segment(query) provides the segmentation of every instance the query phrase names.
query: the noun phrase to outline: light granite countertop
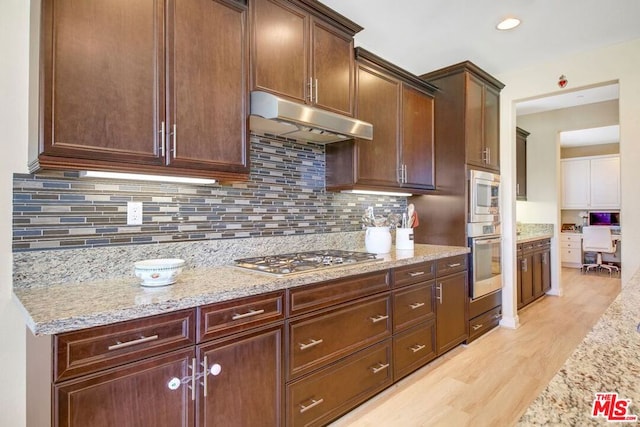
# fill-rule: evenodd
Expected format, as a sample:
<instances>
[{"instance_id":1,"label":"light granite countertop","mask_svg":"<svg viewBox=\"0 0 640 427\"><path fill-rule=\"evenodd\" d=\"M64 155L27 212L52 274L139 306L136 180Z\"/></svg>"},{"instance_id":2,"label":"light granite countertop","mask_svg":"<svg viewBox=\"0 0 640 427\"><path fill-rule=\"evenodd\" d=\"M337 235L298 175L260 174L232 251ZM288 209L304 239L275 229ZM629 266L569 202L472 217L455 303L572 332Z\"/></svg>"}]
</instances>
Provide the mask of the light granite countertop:
<instances>
[{"instance_id":1,"label":"light granite countertop","mask_svg":"<svg viewBox=\"0 0 640 427\"><path fill-rule=\"evenodd\" d=\"M137 278L132 274L123 277L44 286L14 287L14 296L24 312L27 325L35 335L54 334L164 313L247 296L340 278L346 276L382 270L415 263L468 253L468 247L426 245L416 244L413 252L397 251L393 247L390 254L379 256L381 260L351 266L335 267L280 278L246 270L230 265L190 268L185 268L175 284L159 288L145 288L140 286Z\"/></svg>"},{"instance_id":2,"label":"light granite countertop","mask_svg":"<svg viewBox=\"0 0 640 427\"><path fill-rule=\"evenodd\" d=\"M636 415L639 419L627 425L640 425L640 388L638 384L640 376L640 334L637 330L640 319L640 270L623 287L621 292L541 394L533 403L519 421L518 426L598 426L611 424L604 416L591 417L593 402L597 393L618 393L618 400L630 399L628 415Z\"/></svg>"},{"instance_id":3,"label":"light granite countertop","mask_svg":"<svg viewBox=\"0 0 640 427\"><path fill-rule=\"evenodd\" d=\"M516 239L517 243L525 243L529 242L553 237L553 233L543 232L530 232L524 233L519 234Z\"/></svg>"}]
</instances>

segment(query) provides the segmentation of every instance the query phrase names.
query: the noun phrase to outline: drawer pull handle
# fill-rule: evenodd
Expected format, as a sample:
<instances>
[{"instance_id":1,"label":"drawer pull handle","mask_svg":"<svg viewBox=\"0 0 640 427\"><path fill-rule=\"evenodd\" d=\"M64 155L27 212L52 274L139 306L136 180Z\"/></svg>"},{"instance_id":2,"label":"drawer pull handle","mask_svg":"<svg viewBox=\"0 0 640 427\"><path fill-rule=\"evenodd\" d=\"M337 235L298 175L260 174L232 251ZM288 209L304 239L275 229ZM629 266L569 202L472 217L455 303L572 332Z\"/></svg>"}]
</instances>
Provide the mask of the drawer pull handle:
<instances>
[{"instance_id":1,"label":"drawer pull handle","mask_svg":"<svg viewBox=\"0 0 640 427\"><path fill-rule=\"evenodd\" d=\"M388 363L384 364L382 363L378 363L380 364L376 367L371 367L373 374L376 374L386 369L390 366Z\"/></svg>"},{"instance_id":2,"label":"drawer pull handle","mask_svg":"<svg viewBox=\"0 0 640 427\"><path fill-rule=\"evenodd\" d=\"M417 271L415 272L411 272L407 273L412 277L415 277L420 276L425 274L425 272L423 271Z\"/></svg>"},{"instance_id":3,"label":"drawer pull handle","mask_svg":"<svg viewBox=\"0 0 640 427\"><path fill-rule=\"evenodd\" d=\"M448 264L446 265L450 268L458 267L461 266L461 263L455 263L453 264Z\"/></svg>"},{"instance_id":4,"label":"drawer pull handle","mask_svg":"<svg viewBox=\"0 0 640 427\"><path fill-rule=\"evenodd\" d=\"M410 348L413 353L417 353L427 347L424 345L417 344L416 346Z\"/></svg>"},{"instance_id":5,"label":"drawer pull handle","mask_svg":"<svg viewBox=\"0 0 640 427\"><path fill-rule=\"evenodd\" d=\"M108 346L108 350L113 351L111 350L116 350L148 342L153 341L158 339L160 337L157 335L151 335L153 336L146 337L142 336L141 338L130 341L124 342L117 341L116 344Z\"/></svg>"},{"instance_id":6,"label":"drawer pull handle","mask_svg":"<svg viewBox=\"0 0 640 427\"><path fill-rule=\"evenodd\" d=\"M242 314L235 314L232 316L232 320L237 320L262 314L266 311L263 309L259 309L261 310L250 310L249 312Z\"/></svg>"},{"instance_id":7,"label":"drawer pull handle","mask_svg":"<svg viewBox=\"0 0 640 427\"><path fill-rule=\"evenodd\" d=\"M310 342L305 344L300 342L299 347L300 350L304 350L315 346L321 344L323 341L323 339L316 340L312 339L310 339Z\"/></svg>"},{"instance_id":8,"label":"drawer pull handle","mask_svg":"<svg viewBox=\"0 0 640 427\"><path fill-rule=\"evenodd\" d=\"M300 408L299 412L302 413L303 413L323 403L323 399L321 398L319 399L312 399L310 404L306 406L301 404L300 403Z\"/></svg>"},{"instance_id":9,"label":"drawer pull handle","mask_svg":"<svg viewBox=\"0 0 640 427\"><path fill-rule=\"evenodd\" d=\"M421 307L425 305L426 304L422 302L418 302L416 303L410 304L410 308L413 310L414 310Z\"/></svg>"},{"instance_id":10,"label":"drawer pull handle","mask_svg":"<svg viewBox=\"0 0 640 427\"><path fill-rule=\"evenodd\" d=\"M477 325L472 325L472 327L474 331L479 329L483 327L483 324L475 324Z\"/></svg>"},{"instance_id":11,"label":"drawer pull handle","mask_svg":"<svg viewBox=\"0 0 640 427\"><path fill-rule=\"evenodd\" d=\"M390 317L387 315L378 315L378 316L370 318L373 323L377 323L384 320L388 319Z\"/></svg>"},{"instance_id":12,"label":"drawer pull handle","mask_svg":"<svg viewBox=\"0 0 640 427\"><path fill-rule=\"evenodd\" d=\"M494 318L497 319L501 318L501 314L499 313L498 313L494 315Z\"/></svg>"}]
</instances>

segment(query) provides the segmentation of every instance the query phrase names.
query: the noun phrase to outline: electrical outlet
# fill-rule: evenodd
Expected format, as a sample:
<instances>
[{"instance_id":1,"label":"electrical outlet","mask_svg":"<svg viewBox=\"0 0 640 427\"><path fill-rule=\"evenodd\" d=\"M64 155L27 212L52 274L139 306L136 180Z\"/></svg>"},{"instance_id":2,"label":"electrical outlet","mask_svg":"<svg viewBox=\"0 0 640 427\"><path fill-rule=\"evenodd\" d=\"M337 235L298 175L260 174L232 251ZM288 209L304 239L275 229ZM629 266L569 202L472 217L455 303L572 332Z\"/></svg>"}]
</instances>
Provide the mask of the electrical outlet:
<instances>
[{"instance_id":1,"label":"electrical outlet","mask_svg":"<svg viewBox=\"0 0 640 427\"><path fill-rule=\"evenodd\" d=\"M127 202L127 225L143 225L143 202Z\"/></svg>"}]
</instances>

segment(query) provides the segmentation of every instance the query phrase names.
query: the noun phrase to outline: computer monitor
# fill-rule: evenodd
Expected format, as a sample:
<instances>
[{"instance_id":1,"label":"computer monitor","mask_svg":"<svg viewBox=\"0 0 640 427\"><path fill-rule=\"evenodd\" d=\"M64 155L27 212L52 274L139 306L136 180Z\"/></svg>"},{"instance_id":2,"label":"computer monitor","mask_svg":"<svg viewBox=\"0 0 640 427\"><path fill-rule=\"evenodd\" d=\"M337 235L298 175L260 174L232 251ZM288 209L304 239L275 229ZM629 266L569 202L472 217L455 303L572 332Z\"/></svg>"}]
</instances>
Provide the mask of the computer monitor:
<instances>
[{"instance_id":1,"label":"computer monitor","mask_svg":"<svg viewBox=\"0 0 640 427\"><path fill-rule=\"evenodd\" d=\"M589 225L596 226L620 226L620 212L598 211L589 212Z\"/></svg>"}]
</instances>

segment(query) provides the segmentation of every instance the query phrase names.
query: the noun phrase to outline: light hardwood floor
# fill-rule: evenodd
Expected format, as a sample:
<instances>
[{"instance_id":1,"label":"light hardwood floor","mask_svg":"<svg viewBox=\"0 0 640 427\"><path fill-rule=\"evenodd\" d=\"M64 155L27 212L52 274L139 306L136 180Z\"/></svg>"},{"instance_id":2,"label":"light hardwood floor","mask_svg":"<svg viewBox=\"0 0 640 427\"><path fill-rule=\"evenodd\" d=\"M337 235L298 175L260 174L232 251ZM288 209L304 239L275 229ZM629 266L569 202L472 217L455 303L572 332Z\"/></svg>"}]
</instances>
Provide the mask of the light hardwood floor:
<instances>
[{"instance_id":1,"label":"light hardwood floor","mask_svg":"<svg viewBox=\"0 0 640 427\"><path fill-rule=\"evenodd\" d=\"M620 291L620 279L592 274L584 275L574 269L562 269L563 297L546 296L519 312L520 326L517 330L498 328L467 346L459 346L333 423L331 427L396 426L408 427L427 426L445 426L504 427L514 425L530 404L546 386Z\"/></svg>"}]
</instances>

